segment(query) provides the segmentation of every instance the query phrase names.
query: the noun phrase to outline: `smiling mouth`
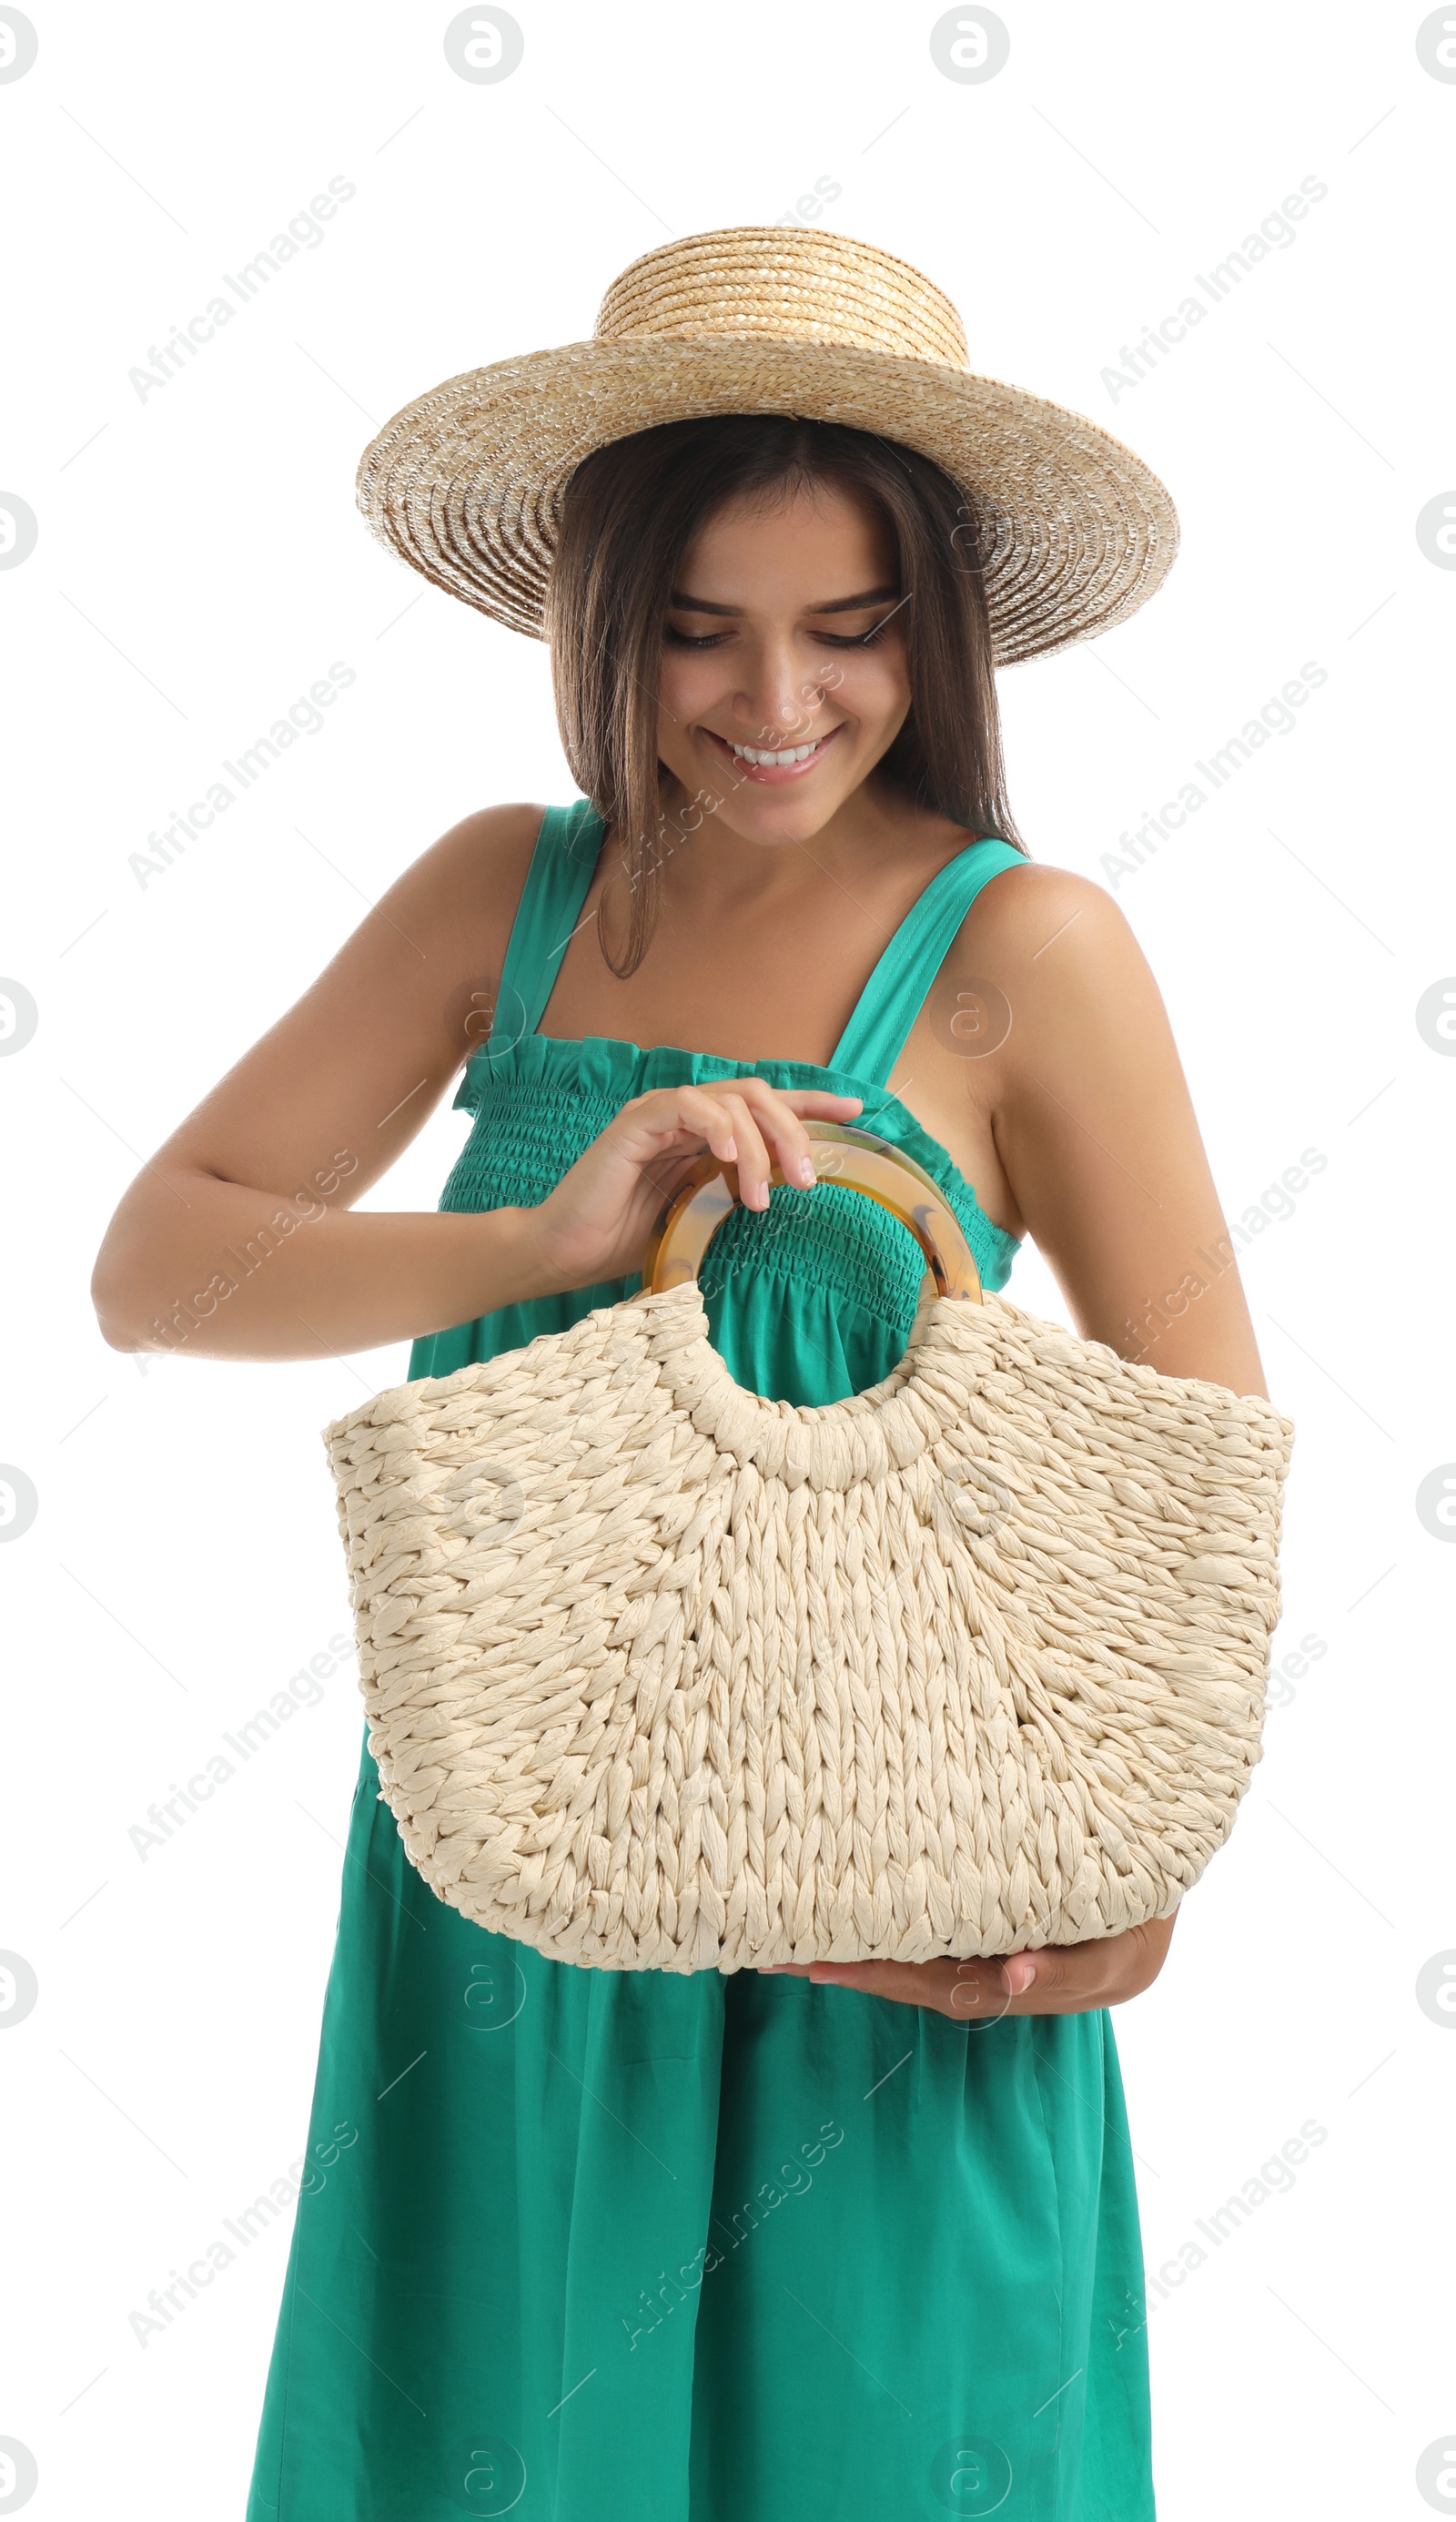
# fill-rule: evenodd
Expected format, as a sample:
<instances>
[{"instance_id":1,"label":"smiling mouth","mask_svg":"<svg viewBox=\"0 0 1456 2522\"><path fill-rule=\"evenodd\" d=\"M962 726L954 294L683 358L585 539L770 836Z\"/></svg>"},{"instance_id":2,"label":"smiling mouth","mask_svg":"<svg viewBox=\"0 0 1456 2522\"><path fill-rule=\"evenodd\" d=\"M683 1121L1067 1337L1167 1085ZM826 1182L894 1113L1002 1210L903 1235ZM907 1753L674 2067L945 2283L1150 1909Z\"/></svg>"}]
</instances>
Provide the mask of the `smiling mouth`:
<instances>
[{"instance_id":1,"label":"smiling mouth","mask_svg":"<svg viewBox=\"0 0 1456 2522\"><path fill-rule=\"evenodd\" d=\"M744 776L761 783L779 784L799 777L812 771L841 729L837 727L814 742L775 750L737 744L710 729L703 730L733 762Z\"/></svg>"}]
</instances>

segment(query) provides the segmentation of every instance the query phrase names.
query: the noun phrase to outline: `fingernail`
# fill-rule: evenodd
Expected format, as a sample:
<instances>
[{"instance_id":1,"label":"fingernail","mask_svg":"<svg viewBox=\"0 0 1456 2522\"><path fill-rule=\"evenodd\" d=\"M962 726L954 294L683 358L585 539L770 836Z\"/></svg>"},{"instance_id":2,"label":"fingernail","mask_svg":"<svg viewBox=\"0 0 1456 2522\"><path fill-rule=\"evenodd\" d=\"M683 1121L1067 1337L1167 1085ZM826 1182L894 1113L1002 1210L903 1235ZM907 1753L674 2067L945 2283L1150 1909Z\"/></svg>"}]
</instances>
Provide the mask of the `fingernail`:
<instances>
[{"instance_id":1,"label":"fingernail","mask_svg":"<svg viewBox=\"0 0 1456 2522\"><path fill-rule=\"evenodd\" d=\"M801 1183L807 1186L813 1185L818 1180L812 1157L805 1156L798 1161L798 1176Z\"/></svg>"},{"instance_id":2,"label":"fingernail","mask_svg":"<svg viewBox=\"0 0 1456 2522\"><path fill-rule=\"evenodd\" d=\"M734 1140L729 1136L724 1150L724 1161L736 1161L736 1147Z\"/></svg>"}]
</instances>

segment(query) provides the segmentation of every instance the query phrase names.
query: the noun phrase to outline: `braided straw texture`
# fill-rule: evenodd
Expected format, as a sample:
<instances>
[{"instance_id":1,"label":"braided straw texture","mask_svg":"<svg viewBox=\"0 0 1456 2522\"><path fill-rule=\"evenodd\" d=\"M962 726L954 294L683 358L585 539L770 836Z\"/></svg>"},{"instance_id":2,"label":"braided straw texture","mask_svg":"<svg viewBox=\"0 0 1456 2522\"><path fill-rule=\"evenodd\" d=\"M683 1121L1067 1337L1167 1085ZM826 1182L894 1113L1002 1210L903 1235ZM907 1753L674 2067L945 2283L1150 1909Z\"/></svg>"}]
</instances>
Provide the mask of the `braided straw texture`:
<instances>
[{"instance_id":1,"label":"braided straw texture","mask_svg":"<svg viewBox=\"0 0 1456 2522\"><path fill-rule=\"evenodd\" d=\"M828 1408L798 1409L742 1391L711 1345L697 1287L632 1298L495 1359L383 1392L325 1430L348 1557L370 1747L409 1857L438 1895L480 1924L577 1965L686 1971L793 1960L987 1955L1111 1935L1171 1911L1227 1836L1260 1750L1269 1639L1279 1617L1278 1537L1292 1425L1268 1403L1199 1379L1165 1378L987 1293L981 1305L925 1295L904 1359L879 1386Z\"/></svg>"},{"instance_id":2,"label":"braided straw texture","mask_svg":"<svg viewBox=\"0 0 1456 2522\"><path fill-rule=\"evenodd\" d=\"M753 335L883 351L965 369L969 362L964 332L953 303L920 270L881 249L827 232L736 228L674 242L639 258L611 284L597 315L596 340L744 338Z\"/></svg>"},{"instance_id":3,"label":"braided straw texture","mask_svg":"<svg viewBox=\"0 0 1456 2522\"><path fill-rule=\"evenodd\" d=\"M1092 636L1129 618L1159 586L1178 549L1178 520L1165 487L1139 457L1092 420L1057 403L967 369L965 337L954 305L918 269L880 249L828 231L743 226L677 240L638 258L606 291L593 339L508 359L450 378L396 413L365 450L356 475L356 501L372 532L424 577L506 626L540 638L564 490L576 467L598 446L672 420L747 412L790 413L857 428L919 449L961 486L980 526L994 659L1003 666Z\"/></svg>"}]
</instances>

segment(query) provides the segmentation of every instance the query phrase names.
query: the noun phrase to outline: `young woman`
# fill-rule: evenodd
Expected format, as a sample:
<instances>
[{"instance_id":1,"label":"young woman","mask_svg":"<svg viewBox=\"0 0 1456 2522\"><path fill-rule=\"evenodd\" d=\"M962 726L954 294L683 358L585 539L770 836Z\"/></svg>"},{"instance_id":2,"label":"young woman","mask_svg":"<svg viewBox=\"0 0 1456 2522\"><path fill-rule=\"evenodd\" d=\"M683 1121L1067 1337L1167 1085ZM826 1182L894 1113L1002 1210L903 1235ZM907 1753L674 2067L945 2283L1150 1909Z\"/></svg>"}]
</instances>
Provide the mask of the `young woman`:
<instances>
[{"instance_id":1,"label":"young woman","mask_svg":"<svg viewBox=\"0 0 1456 2522\"><path fill-rule=\"evenodd\" d=\"M1081 1335L1245 1394L1265 1392L1236 1270L1188 1294L1221 1211L1157 988L1119 910L1095 883L1026 856L1004 796L992 662L1083 635L1143 600L1172 556L1172 513L1152 477L1089 423L968 374L954 309L894 257L816 233L734 231L663 249L614 285L593 343L457 381L399 416L364 459L363 504L420 569L518 628L544 624L577 805L497 805L470 815L409 867L312 987L184 1123L125 1196L97 1264L97 1310L115 1346L278 1360L415 1339L411 1375L444 1375L629 1295L663 1200L706 1148L731 1167L741 1203L714 1242L705 1288L714 1339L740 1383L804 1406L841 1399L891 1371L915 1315L923 1262L896 1221L813 1173L805 1120L857 1122L912 1154L942 1186L994 1290L1028 1234L1050 1260ZM1132 2158L1108 2008L1145 1990L1165 1961L1172 1925L998 1959L673 1975L572 1968L487 1933L433 1896L407 1860L366 1747L354 1801L305 2175L248 2513L255 2522L425 2522L460 2511L596 2522L780 2522L809 2513L1008 2513L1022 2522L1148 2522L1153 2511L1143 2279ZM474 1127L435 1215L354 1213L459 1071Z\"/></svg>"}]
</instances>

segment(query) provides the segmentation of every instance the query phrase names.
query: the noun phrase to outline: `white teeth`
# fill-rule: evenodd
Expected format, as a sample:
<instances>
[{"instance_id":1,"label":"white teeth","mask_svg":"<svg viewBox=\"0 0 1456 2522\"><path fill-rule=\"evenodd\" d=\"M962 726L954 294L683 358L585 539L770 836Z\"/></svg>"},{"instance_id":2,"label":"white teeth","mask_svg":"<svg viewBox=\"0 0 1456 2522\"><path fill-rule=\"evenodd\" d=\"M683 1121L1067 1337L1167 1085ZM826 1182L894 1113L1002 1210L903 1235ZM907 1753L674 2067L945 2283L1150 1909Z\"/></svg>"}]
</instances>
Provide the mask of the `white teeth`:
<instances>
[{"instance_id":1,"label":"white teeth","mask_svg":"<svg viewBox=\"0 0 1456 2522\"><path fill-rule=\"evenodd\" d=\"M731 750L740 758L757 767L779 767L801 762L817 751L821 738L811 743L780 751L762 750L729 741Z\"/></svg>"}]
</instances>

